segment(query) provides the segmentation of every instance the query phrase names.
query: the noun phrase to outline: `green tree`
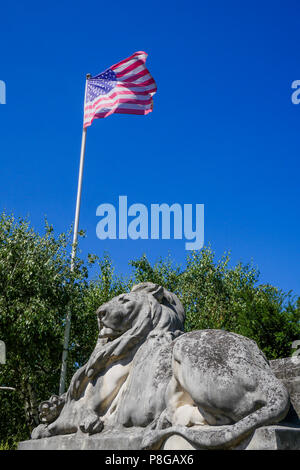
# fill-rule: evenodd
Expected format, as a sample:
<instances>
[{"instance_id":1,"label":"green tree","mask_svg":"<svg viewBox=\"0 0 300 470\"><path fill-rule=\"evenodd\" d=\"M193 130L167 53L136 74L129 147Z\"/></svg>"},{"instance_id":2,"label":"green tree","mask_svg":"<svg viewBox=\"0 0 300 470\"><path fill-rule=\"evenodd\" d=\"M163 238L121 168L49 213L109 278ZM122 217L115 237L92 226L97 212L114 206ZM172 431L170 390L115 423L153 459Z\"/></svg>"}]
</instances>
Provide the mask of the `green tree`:
<instances>
[{"instance_id":1,"label":"green tree","mask_svg":"<svg viewBox=\"0 0 300 470\"><path fill-rule=\"evenodd\" d=\"M210 247L206 247L201 251L188 254L185 268L175 265L169 257L165 260L161 260L152 266L145 255L130 263L134 268L134 282L150 281L161 284L176 293L183 303L186 314L185 331L210 328L221 329L238 333L255 340L269 359L289 356L291 352L291 346L293 341L300 338L300 299L296 303L291 293L285 294L278 288L268 285L259 285L259 271L251 264L238 263L235 267L231 265L230 253L225 253L218 261Z\"/></svg>"},{"instance_id":2,"label":"green tree","mask_svg":"<svg viewBox=\"0 0 300 470\"><path fill-rule=\"evenodd\" d=\"M179 265L175 265L170 255L165 259L160 258L152 267L145 254L140 259L136 260L132 260L128 263L133 267L133 274L131 278L131 284L137 284L143 282L152 282L163 286L172 292L177 292L178 288L179 281L179 277L181 273L181 269Z\"/></svg>"},{"instance_id":3,"label":"green tree","mask_svg":"<svg viewBox=\"0 0 300 470\"><path fill-rule=\"evenodd\" d=\"M76 318L80 317L87 287L87 268L80 259L76 259L74 272L70 272L70 234L55 237L51 226L46 221L44 234L40 235L30 227L28 221L20 219L15 220L13 216L2 214L0 218L0 338L5 342L7 350L7 363L0 366L0 385L14 387L15 391L0 390L0 437L18 435L24 439L38 422L37 404L49 396L49 392L57 394L59 381L65 319L68 308L72 309L74 321L72 325L71 338L77 326ZM71 348L68 360L68 370L69 376L74 373L76 348Z\"/></svg>"},{"instance_id":4,"label":"green tree","mask_svg":"<svg viewBox=\"0 0 300 470\"><path fill-rule=\"evenodd\" d=\"M125 291L129 291L132 284L131 279L126 279L116 275L109 255L105 254L102 260L97 260L99 272L96 278L89 281L88 289L85 290L85 294L81 312L74 317L72 321L72 343L71 348L73 352L72 359L76 364L81 365L87 361L96 343L98 334L98 328L97 319L95 313L99 306Z\"/></svg>"}]
</instances>

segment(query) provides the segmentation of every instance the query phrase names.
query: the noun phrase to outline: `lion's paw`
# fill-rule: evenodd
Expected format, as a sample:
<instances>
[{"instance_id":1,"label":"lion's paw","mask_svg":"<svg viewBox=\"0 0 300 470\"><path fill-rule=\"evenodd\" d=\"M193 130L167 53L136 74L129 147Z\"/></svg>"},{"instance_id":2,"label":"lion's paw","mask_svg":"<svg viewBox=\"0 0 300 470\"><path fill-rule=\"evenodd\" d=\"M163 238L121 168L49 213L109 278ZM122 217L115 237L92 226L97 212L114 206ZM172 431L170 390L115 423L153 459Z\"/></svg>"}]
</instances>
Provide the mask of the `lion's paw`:
<instances>
[{"instance_id":1,"label":"lion's paw","mask_svg":"<svg viewBox=\"0 0 300 470\"><path fill-rule=\"evenodd\" d=\"M93 434L98 433L102 431L104 426L103 421L94 413L92 413L87 416L79 426L80 430L84 433Z\"/></svg>"},{"instance_id":2,"label":"lion's paw","mask_svg":"<svg viewBox=\"0 0 300 470\"><path fill-rule=\"evenodd\" d=\"M31 439L39 439L52 436L51 435L51 433L49 431L48 426L44 424L41 424L34 428L31 434Z\"/></svg>"}]
</instances>

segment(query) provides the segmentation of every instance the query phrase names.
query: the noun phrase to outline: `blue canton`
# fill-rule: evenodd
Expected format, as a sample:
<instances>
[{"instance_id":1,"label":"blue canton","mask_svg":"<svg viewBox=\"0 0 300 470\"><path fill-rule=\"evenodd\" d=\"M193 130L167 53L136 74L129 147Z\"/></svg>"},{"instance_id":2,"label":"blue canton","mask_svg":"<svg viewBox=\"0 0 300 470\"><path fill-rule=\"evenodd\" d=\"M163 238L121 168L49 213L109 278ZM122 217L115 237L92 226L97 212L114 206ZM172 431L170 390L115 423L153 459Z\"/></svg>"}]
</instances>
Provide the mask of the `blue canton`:
<instances>
[{"instance_id":1,"label":"blue canton","mask_svg":"<svg viewBox=\"0 0 300 470\"><path fill-rule=\"evenodd\" d=\"M107 70L96 76L88 79L87 91L86 102L91 102L96 98L100 96L105 95L111 91L116 85L116 80L117 80L115 72L108 68Z\"/></svg>"}]
</instances>

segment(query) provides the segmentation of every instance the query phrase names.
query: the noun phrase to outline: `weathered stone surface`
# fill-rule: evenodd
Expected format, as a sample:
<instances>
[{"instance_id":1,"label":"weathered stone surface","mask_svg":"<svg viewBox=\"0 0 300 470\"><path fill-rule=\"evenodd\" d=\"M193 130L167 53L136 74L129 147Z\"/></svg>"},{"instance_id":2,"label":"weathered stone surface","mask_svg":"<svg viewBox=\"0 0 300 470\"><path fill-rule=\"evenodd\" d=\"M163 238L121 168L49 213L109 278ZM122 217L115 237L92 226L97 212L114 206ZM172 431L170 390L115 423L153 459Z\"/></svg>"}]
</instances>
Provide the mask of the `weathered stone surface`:
<instances>
[{"instance_id":1,"label":"weathered stone surface","mask_svg":"<svg viewBox=\"0 0 300 470\"><path fill-rule=\"evenodd\" d=\"M297 414L300 420L300 356L295 356L287 358L279 359L270 361L270 365L274 373L285 385L289 392L292 405Z\"/></svg>"},{"instance_id":2,"label":"weathered stone surface","mask_svg":"<svg viewBox=\"0 0 300 470\"><path fill-rule=\"evenodd\" d=\"M289 408L288 392L280 380L275 377L266 359L253 340L221 330L201 330L184 334L174 341L172 369L173 375L166 393L166 409L160 419L164 418L169 423L168 427L163 421L157 427L146 432L143 441L143 448L159 449L163 442L173 434L180 435L197 447L216 449L230 448L239 444L242 439L258 427L278 422L286 416ZM184 405L184 413L179 414Z\"/></svg>"},{"instance_id":3,"label":"weathered stone surface","mask_svg":"<svg viewBox=\"0 0 300 470\"><path fill-rule=\"evenodd\" d=\"M18 450L125 450L136 450L140 449L143 435L140 428L132 428L119 431L105 431L100 434L88 435L79 431L75 434L49 437L35 440L33 439L19 443Z\"/></svg>"},{"instance_id":4,"label":"weathered stone surface","mask_svg":"<svg viewBox=\"0 0 300 470\"><path fill-rule=\"evenodd\" d=\"M141 450L144 429L138 428L131 428L120 431L104 431L103 433L90 436L80 432L73 434L62 436L56 436L35 440L24 441L19 444L18 450L125 450ZM233 450L300 450L300 428L274 425L265 427L258 428L254 433ZM200 448L192 444L182 437L177 435L173 435L162 445L162 450L201 450Z\"/></svg>"},{"instance_id":5,"label":"weathered stone surface","mask_svg":"<svg viewBox=\"0 0 300 470\"><path fill-rule=\"evenodd\" d=\"M253 437L250 442L246 448L246 450L300 450L300 428L284 426L277 426L273 426L263 427L256 430Z\"/></svg>"},{"instance_id":6,"label":"weathered stone surface","mask_svg":"<svg viewBox=\"0 0 300 470\"><path fill-rule=\"evenodd\" d=\"M278 423L285 418L290 408L289 393L282 380L277 377L255 342L240 335L221 330L205 330L183 333L185 315L183 307L176 295L153 283L143 283L133 287L131 293L121 294L98 308L97 312L99 329L98 341L88 362L75 373L66 394L60 397L55 396L42 403L40 409L41 424L33 431L32 438L37 446L85 446L124 449L136 447L144 449L160 449L167 445L179 446L188 443L196 448L207 449L228 449L241 447L258 428Z\"/></svg>"}]
</instances>

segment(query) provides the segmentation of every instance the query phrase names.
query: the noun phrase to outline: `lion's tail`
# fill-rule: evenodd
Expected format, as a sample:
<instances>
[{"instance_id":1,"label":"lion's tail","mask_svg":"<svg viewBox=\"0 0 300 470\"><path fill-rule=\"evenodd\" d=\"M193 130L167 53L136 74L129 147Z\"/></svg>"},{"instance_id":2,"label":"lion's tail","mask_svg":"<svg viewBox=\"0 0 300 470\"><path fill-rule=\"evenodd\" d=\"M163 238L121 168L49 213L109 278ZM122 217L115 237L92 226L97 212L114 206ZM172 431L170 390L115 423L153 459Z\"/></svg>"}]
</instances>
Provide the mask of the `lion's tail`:
<instances>
[{"instance_id":1,"label":"lion's tail","mask_svg":"<svg viewBox=\"0 0 300 470\"><path fill-rule=\"evenodd\" d=\"M270 387L270 383L266 383L266 391L267 401L265 405L232 425L216 426L209 426L204 429L198 428L178 426L174 426L158 432L156 440L153 433L152 448L159 449L165 440L169 437L175 434L179 435L186 439L197 448L210 449L226 449L234 447L246 438L259 427L277 423L284 419L289 409L290 405L289 394L284 384L272 376L272 387Z\"/></svg>"}]
</instances>

